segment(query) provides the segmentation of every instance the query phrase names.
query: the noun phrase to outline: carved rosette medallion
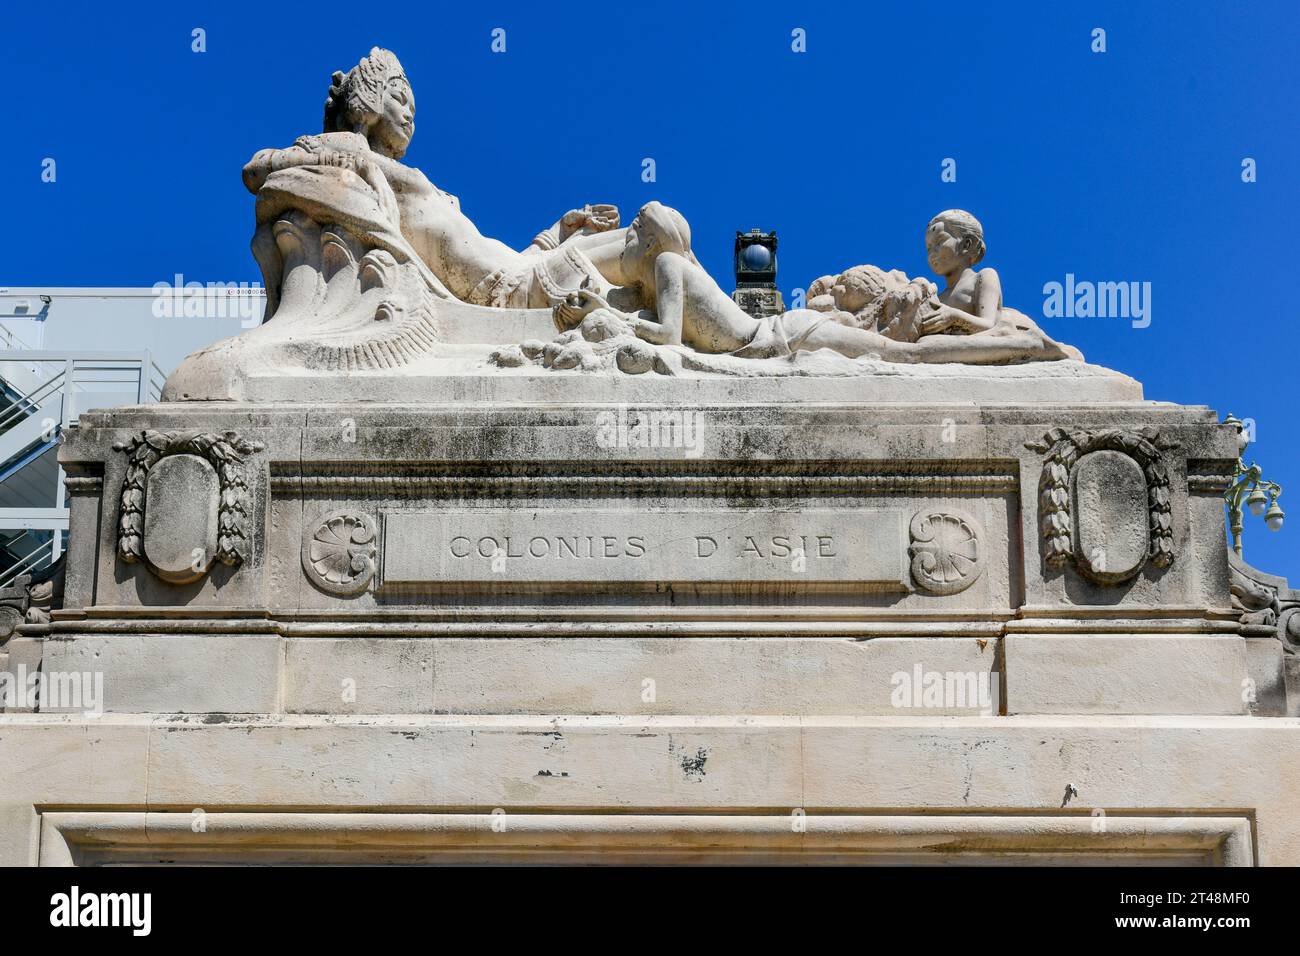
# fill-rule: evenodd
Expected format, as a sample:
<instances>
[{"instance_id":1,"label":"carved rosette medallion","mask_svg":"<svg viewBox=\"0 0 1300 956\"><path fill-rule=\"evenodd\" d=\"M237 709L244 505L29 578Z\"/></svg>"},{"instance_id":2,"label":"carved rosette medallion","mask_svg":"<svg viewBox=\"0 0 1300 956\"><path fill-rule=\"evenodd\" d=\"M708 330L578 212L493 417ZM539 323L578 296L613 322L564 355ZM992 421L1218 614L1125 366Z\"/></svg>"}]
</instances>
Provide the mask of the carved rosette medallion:
<instances>
[{"instance_id":1,"label":"carved rosette medallion","mask_svg":"<svg viewBox=\"0 0 1300 956\"><path fill-rule=\"evenodd\" d=\"M1050 568L1064 568L1073 564L1082 575L1097 584L1112 586L1133 578L1148 564L1160 570L1169 567L1175 559L1169 475L1163 452L1179 447L1177 442L1163 438L1153 427L1134 429L1111 428L1093 431L1053 428L1040 440L1026 443L1026 447L1045 454L1040 480L1039 512L1045 565Z\"/></svg>"},{"instance_id":2,"label":"carved rosette medallion","mask_svg":"<svg viewBox=\"0 0 1300 956\"><path fill-rule=\"evenodd\" d=\"M375 522L370 516L353 512L341 511L328 514L315 528L304 535L302 550L302 562L307 577L320 589L339 596L353 596L364 592L375 575L378 537Z\"/></svg>"},{"instance_id":3,"label":"carved rosette medallion","mask_svg":"<svg viewBox=\"0 0 1300 956\"><path fill-rule=\"evenodd\" d=\"M912 577L918 587L935 595L951 595L965 590L979 577L984 568L985 558L980 529L976 521L967 514L951 509L935 509L918 512L912 519L909 528L910 538L909 553Z\"/></svg>"}]
</instances>

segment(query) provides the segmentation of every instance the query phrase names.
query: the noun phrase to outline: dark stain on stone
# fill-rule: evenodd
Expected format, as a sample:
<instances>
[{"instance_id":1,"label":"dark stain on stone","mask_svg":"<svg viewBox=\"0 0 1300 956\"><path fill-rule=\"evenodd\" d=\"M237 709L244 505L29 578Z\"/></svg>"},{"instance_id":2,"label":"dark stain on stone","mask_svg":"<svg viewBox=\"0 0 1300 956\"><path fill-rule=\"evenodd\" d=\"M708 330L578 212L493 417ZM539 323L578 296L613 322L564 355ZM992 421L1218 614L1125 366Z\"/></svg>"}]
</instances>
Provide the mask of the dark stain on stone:
<instances>
[{"instance_id":1,"label":"dark stain on stone","mask_svg":"<svg viewBox=\"0 0 1300 956\"><path fill-rule=\"evenodd\" d=\"M708 750L702 747L697 749L694 755L688 753L679 754L682 770L688 778L701 779L705 776L704 767L708 757Z\"/></svg>"}]
</instances>

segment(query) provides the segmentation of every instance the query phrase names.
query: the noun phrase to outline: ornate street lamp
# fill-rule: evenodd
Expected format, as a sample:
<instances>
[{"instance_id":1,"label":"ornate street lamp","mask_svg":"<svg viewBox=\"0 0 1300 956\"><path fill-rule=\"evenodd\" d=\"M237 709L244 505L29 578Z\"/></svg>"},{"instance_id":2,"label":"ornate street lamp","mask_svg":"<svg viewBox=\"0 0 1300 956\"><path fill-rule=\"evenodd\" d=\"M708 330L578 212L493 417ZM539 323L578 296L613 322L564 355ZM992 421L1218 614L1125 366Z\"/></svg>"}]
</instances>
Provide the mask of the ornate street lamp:
<instances>
[{"instance_id":1,"label":"ornate street lamp","mask_svg":"<svg viewBox=\"0 0 1300 956\"><path fill-rule=\"evenodd\" d=\"M1223 422L1236 428L1239 454L1232 482L1225 493L1234 550L1238 555L1242 555L1242 533L1244 526L1243 503L1254 516L1263 516L1266 526L1272 531L1280 531L1284 520L1284 513L1277 502L1283 490L1278 483L1264 480L1259 466L1253 463L1247 467L1242 457L1250 439L1243 426L1242 422L1230 413Z\"/></svg>"}]
</instances>

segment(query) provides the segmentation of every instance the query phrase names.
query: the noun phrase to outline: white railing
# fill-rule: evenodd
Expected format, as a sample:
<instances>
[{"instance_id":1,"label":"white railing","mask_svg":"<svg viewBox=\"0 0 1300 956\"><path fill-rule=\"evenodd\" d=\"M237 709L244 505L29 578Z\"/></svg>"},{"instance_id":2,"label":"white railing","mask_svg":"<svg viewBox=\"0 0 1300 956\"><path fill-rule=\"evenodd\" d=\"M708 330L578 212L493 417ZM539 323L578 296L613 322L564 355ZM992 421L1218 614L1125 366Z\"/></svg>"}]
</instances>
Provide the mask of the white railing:
<instances>
[{"instance_id":1,"label":"white railing","mask_svg":"<svg viewBox=\"0 0 1300 956\"><path fill-rule=\"evenodd\" d=\"M7 350L28 350L32 349L31 344L24 341L8 326L0 321L0 348ZM30 316L23 315L22 318L30 318Z\"/></svg>"},{"instance_id":2,"label":"white railing","mask_svg":"<svg viewBox=\"0 0 1300 956\"><path fill-rule=\"evenodd\" d=\"M59 545L59 532L55 532L52 537L41 542L20 557L15 564L0 573L0 588L7 587L20 576L27 574L36 574L48 567L56 560L61 552ZM13 546L22 536L10 541L8 547L13 554Z\"/></svg>"},{"instance_id":3,"label":"white railing","mask_svg":"<svg viewBox=\"0 0 1300 956\"><path fill-rule=\"evenodd\" d=\"M94 409L155 402L160 396L165 376L148 352L77 352L24 349L0 349L0 376L11 399L0 398L0 484L42 458L56 446L63 429L75 423L81 413ZM0 586L25 573L39 572L60 555L69 512L64 505L64 474L59 467L48 472L53 478L41 477L39 485L49 480L52 486L35 497L33 482L16 482L0 502L24 507L0 507L0 530L38 529L51 532L51 537L18 558L17 563L0 574Z\"/></svg>"},{"instance_id":4,"label":"white railing","mask_svg":"<svg viewBox=\"0 0 1300 956\"><path fill-rule=\"evenodd\" d=\"M10 432L37 414L45 424L41 430L48 440L64 427L75 422L81 412L94 408L149 403L158 400L165 377L148 352L134 353L95 352L80 353L37 350L0 350L0 377L18 397L0 409L0 474L11 457L29 445L16 446L17 436L10 437Z\"/></svg>"}]
</instances>

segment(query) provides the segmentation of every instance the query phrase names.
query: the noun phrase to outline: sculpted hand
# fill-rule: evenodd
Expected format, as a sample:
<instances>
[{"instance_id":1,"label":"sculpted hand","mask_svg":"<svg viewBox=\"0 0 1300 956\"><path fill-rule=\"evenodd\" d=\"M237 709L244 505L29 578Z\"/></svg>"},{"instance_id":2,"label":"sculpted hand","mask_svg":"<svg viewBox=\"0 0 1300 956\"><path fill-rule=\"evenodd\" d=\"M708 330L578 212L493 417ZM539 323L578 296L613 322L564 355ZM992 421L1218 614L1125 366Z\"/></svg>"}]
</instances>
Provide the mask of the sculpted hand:
<instances>
[{"instance_id":1,"label":"sculpted hand","mask_svg":"<svg viewBox=\"0 0 1300 956\"><path fill-rule=\"evenodd\" d=\"M565 230L570 232L582 226L586 220L588 215L586 207L581 209L573 209L564 214L560 221L562 226Z\"/></svg>"},{"instance_id":2,"label":"sculpted hand","mask_svg":"<svg viewBox=\"0 0 1300 956\"><path fill-rule=\"evenodd\" d=\"M652 344L661 345L668 344L668 336L665 329L661 324L637 317L630 317L630 321L634 334L639 338Z\"/></svg>"},{"instance_id":3,"label":"sculpted hand","mask_svg":"<svg viewBox=\"0 0 1300 956\"><path fill-rule=\"evenodd\" d=\"M962 319L962 314L959 310L939 304L934 312L921 318L920 333L923 336L948 332L956 334L964 334L970 329Z\"/></svg>"},{"instance_id":4,"label":"sculpted hand","mask_svg":"<svg viewBox=\"0 0 1300 956\"><path fill-rule=\"evenodd\" d=\"M619 223L619 213L616 206L608 204L588 204L581 208L570 210L561 219L562 240L583 229L589 229L593 232L603 232L616 228Z\"/></svg>"},{"instance_id":5,"label":"sculpted hand","mask_svg":"<svg viewBox=\"0 0 1300 956\"><path fill-rule=\"evenodd\" d=\"M301 136L295 143L295 147L307 153L309 158L306 162L317 165L332 166L343 168L355 168L356 158L353 154L345 152L326 146L319 136Z\"/></svg>"},{"instance_id":6,"label":"sculpted hand","mask_svg":"<svg viewBox=\"0 0 1300 956\"><path fill-rule=\"evenodd\" d=\"M307 147L313 154L318 165L350 170L362 178L373 190L377 201L386 218L396 227L400 218L400 214L396 197L379 162L380 157L376 155L367 155L324 147L316 141Z\"/></svg>"},{"instance_id":7,"label":"sculpted hand","mask_svg":"<svg viewBox=\"0 0 1300 956\"><path fill-rule=\"evenodd\" d=\"M331 149L322 149L317 155L318 165L332 166L344 169L349 169L355 172L359 170L361 163L360 159L355 154Z\"/></svg>"},{"instance_id":8,"label":"sculpted hand","mask_svg":"<svg viewBox=\"0 0 1300 956\"><path fill-rule=\"evenodd\" d=\"M608 231L617 228L620 222L619 210L616 205L608 204L593 204L586 207L589 212L587 224L593 231L600 232Z\"/></svg>"},{"instance_id":9,"label":"sculpted hand","mask_svg":"<svg viewBox=\"0 0 1300 956\"><path fill-rule=\"evenodd\" d=\"M604 308L615 312L605 299L596 293L586 289L579 289L554 306L553 313L557 326L566 331L577 326L589 314L599 308Z\"/></svg>"}]
</instances>

